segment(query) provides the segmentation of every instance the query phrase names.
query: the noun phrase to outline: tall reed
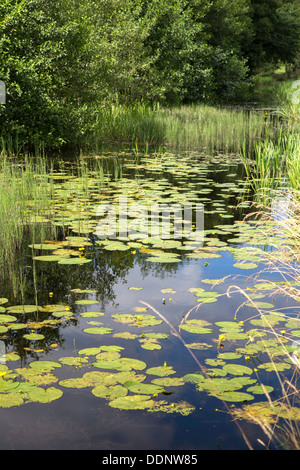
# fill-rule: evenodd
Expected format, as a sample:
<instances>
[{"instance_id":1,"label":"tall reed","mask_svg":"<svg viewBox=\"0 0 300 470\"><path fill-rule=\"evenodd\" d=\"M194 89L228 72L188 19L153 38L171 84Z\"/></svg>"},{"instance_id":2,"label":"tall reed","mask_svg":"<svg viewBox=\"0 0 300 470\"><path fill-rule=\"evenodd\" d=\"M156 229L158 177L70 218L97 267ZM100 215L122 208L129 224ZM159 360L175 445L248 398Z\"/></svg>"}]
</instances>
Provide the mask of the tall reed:
<instances>
[{"instance_id":1,"label":"tall reed","mask_svg":"<svg viewBox=\"0 0 300 470\"><path fill-rule=\"evenodd\" d=\"M44 159L32 159L25 157L21 163L13 159L2 153L2 157L0 163L0 219L1 233L0 256L0 271L5 267L12 266L22 247L26 233L30 230L36 234L38 230L40 236L44 226L39 222L46 221L50 204L51 192L48 180L46 163Z\"/></svg>"},{"instance_id":2,"label":"tall reed","mask_svg":"<svg viewBox=\"0 0 300 470\"><path fill-rule=\"evenodd\" d=\"M269 194L268 203L266 199L261 205L257 205L258 211L254 214L256 218L260 218L259 227L263 230L264 236L269 238L273 249L260 251L261 260L266 267L255 276L256 286L252 291L251 298L247 293L235 285L230 288L235 292L240 291L247 300L243 303L252 302L257 312L256 316L264 319L265 329L261 331L260 342L264 344L271 364L273 364L280 390L276 396L270 394L265 390L267 401L266 405L262 404L246 405L240 410L234 410L237 419L246 419L258 425L266 435L267 441L265 445L268 449L272 445L279 449L300 450L300 417L299 408L300 392L298 384L300 365L300 343L297 339L297 331L300 327L299 309L300 291L300 191L289 188L283 191L275 190ZM274 299L281 295L285 297L288 301L283 314L284 307L265 310L252 300L256 287L260 296L259 281L267 282L270 287L268 293ZM264 336L276 339L281 348L280 359L292 366L289 377L276 370L277 355L272 346L268 347L268 343ZM287 331L275 322L270 320L272 316L286 322ZM287 324L290 319L290 328Z\"/></svg>"},{"instance_id":3,"label":"tall reed","mask_svg":"<svg viewBox=\"0 0 300 470\"><path fill-rule=\"evenodd\" d=\"M164 145L174 148L198 150L210 153L220 152L237 153L246 140L250 150L256 140L261 138L267 133L271 135L275 134L276 130L272 121L265 118L264 113L249 110L220 108L209 106L203 104L165 108L158 106L151 107L143 104L128 107L117 105L99 110L97 121L94 133L91 137L91 144L104 141L122 142Z\"/></svg>"}]
</instances>

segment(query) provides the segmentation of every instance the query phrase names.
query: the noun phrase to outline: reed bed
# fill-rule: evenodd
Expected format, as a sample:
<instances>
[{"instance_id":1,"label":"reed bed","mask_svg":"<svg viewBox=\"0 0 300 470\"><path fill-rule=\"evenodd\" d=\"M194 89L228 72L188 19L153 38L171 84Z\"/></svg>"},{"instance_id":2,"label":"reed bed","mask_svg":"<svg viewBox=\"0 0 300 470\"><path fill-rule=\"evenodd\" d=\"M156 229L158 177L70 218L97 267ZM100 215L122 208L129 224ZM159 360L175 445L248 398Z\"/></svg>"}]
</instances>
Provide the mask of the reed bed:
<instances>
[{"instance_id":1,"label":"reed bed","mask_svg":"<svg viewBox=\"0 0 300 470\"><path fill-rule=\"evenodd\" d=\"M172 148L205 151L210 154L217 152L235 153L239 152L244 143L247 142L247 147L250 152L257 139L262 139L266 134L275 135L277 131L273 121L266 118L264 113L244 109L226 108L219 108L206 105L193 105L164 108L157 105L152 107L142 104L129 107L115 106L99 110L94 132L90 139L91 145L99 144L106 141L115 142L139 143L153 145L165 145Z\"/></svg>"},{"instance_id":2,"label":"reed bed","mask_svg":"<svg viewBox=\"0 0 300 470\"><path fill-rule=\"evenodd\" d=\"M13 266L15 261L19 254L23 244L24 238L30 229L32 236L38 232L40 237L45 226L39 222L47 219L50 204L51 194L51 185L48 180L46 161L42 158L33 160L27 157L20 162L14 159L8 158L3 152L0 164L0 214L1 234L0 257L0 271L6 266Z\"/></svg>"},{"instance_id":3,"label":"reed bed","mask_svg":"<svg viewBox=\"0 0 300 470\"><path fill-rule=\"evenodd\" d=\"M277 359L272 350L267 352L270 361L274 366L281 393L273 396L265 390L265 394L267 398L267 406L252 406L246 405L241 409L234 412L236 419L245 419L258 425L265 434L266 440L260 442L268 449L274 447L279 449L300 450L300 414L298 413L300 400L299 378L300 366L300 342L295 339L295 329L291 332L283 330L277 325L269 321L270 314L280 317L284 316L293 323L293 328L300 327L300 219L300 190L290 188L283 190L270 190L268 201L259 197L260 203L255 203L256 211L251 213L246 216L259 220L259 227L270 240L273 249L260 252L265 268L255 275L256 286L260 285L258 281L265 282L275 287L268 292L269 296L275 299L282 294L288 301L286 307L266 311L252 301L256 289L251 289L252 295L233 284L228 290L228 295L238 292L242 293L246 300L238 310L247 302L252 302L257 311L255 317L264 319L265 328L261 331L269 337L275 338L282 348L280 360L292 365L292 372L288 378L285 373L276 370L275 364ZM276 280L270 281L270 273L273 280L275 275Z\"/></svg>"}]
</instances>

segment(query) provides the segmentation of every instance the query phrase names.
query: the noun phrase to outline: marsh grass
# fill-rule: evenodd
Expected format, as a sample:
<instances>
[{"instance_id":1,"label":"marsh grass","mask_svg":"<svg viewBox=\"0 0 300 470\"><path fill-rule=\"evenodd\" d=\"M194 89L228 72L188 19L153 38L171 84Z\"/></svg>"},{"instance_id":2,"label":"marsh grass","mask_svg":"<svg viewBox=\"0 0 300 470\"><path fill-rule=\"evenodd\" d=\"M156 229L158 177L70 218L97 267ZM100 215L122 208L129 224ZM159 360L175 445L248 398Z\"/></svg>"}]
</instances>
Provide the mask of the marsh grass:
<instances>
[{"instance_id":1,"label":"marsh grass","mask_svg":"<svg viewBox=\"0 0 300 470\"><path fill-rule=\"evenodd\" d=\"M107 108L100 109L98 115L93 134L90 139L91 146L107 142L125 142L133 144L164 145L171 148L199 150L208 153L224 152L229 153L237 153L246 141L248 150L251 151L256 140L261 138L267 133L271 135L276 134L276 127L271 119L267 119L263 112L231 108L218 108L202 104L165 108L158 105L152 107L142 104L138 104L134 106L128 107L117 105Z\"/></svg>"},{"instance_id":2,"label":"marsh grass","mask_svg":"<svg viewBox=\"0 0 300 470\"><path fill-rule=\"evenodd\" d=\"M19 277L19 261L22 256L22 249L24 244L24 240L29 240L41 239L50 232L47 222L50 208L51 190L51 183L49 184L47 173L47 167L45 159L32 159L29 157L25 157L20 164L15 158L9 158L6 154L2 153L0 168L0 219L1 233L0 256L0 271L4 276L7 272L10 278L15 280L16 284Z\"/></svg>"},{"instance_id":3,"label":"marsh grass","mask_svg":"<svg viewBox=\"0 0 300 470\"><path fill-rule=\"evenodd\" d=\"M293 133L285 133L280 131L276 139L267 138L261 141L255 143L253 154L249 154L248 150L244 147L241 153L241 157L243 162L247 177L257 198L267 201L272 191L276 189L280 190L291 187L295 189L300 188L300 138L299 134Z\"/></svg>"},{"instance_id":4,"label":"marsh grass","mask_svg":"<svg viewBox=\"0 0 300 470\"><path fill-rule=\"evenodd\" d=\"M257 206L257 212L253 212L250 216L260 220L259 225L264 224L264 235L269 238L272 249L260 253L265 266L263 270L255 275L256 281L267 282L275 286L268 294L275 299L282 294L288 301L287 306L279 309L264 310L255 304L247 292L235 285L230 286L228 293L240 291L246 299L238 308L236 315L246 302L252 302L256 310L255 317L264 319L264 333L276 339L282 350L281 361L288 363L292 366L292 372L288 379L285 373L281 373L274 368L281 393L274 397L265 390L265 395L267 399L267 406L260 404L246 405L241 409L234 412L237 419L245 419L260 426L265 434L267 441L262 443L267 449L272 445L279 449L300 450L300 416L299 412L300 392L298 384L300 368L300 343L292 332L283 330L277 325L269 321L266 312L279 317L283 316L289 319L300 328L300 270L299 266L300 256L300 190L289 189L281 192L274 190L269 196L269 200ZM265 343L270 362L275 365L274 351L268 350L267 341ZM272 281L268 280L270 274L280 280ZM252 288L252 295L257 291ZM274 238L274 234L281 236ZM262 336L262 342L266 341Z\"/></svg>"}]
</instances>

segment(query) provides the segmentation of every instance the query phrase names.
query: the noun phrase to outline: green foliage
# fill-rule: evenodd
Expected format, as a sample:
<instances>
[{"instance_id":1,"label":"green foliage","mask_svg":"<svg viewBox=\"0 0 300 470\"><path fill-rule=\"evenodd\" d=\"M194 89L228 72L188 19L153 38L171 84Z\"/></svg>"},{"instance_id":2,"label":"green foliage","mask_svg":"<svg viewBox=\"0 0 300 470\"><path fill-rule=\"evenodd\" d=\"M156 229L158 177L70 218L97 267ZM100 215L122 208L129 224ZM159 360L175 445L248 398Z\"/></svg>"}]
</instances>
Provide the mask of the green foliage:
<instances>
[{"instance_id":1,"label":"green foliage","mask_svg":"<svg viewBox=\"0 0 300 470\"><path fill-rule=\"evenodd\" d=\"M251 86L251 72L259 65L280 60L291 64L295 62L299 48L299 9L295 1L267 0L260 2L253 0L218 0L213 2L196 0L110 0L103 2L92 0L3 0L0 6L0 80L5 81L7 92L7 105L0 105L0 117L2 146L13 151L23 149L57 148L63 145L81 146L92 141L102 128L102 122L111 117L113 136L128 115L127 111L119 115L116 122L113 107L120 106L126 109L147 104L150 108L158 103L166 105L201 102L216 104L242 102L248 99ZM148 143L157 129L156 121L149 130L149 120L155 114L145 112L143 124ZM136 129L129 124L133 121L126 119L126 133L135 136Z\"/></svg>"}]
</instances>

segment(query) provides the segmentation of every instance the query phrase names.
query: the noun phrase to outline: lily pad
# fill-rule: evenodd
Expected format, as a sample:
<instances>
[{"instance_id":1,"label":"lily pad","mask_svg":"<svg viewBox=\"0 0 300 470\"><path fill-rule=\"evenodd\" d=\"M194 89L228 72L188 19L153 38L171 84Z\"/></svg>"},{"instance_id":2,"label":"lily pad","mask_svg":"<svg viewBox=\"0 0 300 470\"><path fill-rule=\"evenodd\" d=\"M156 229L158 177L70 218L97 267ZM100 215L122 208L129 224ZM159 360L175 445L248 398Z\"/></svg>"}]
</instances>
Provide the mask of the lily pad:
<instances>
[{"instance_id":1,"label":"lily pad","mask_svg":"<svg viewBox=\"0 0 300 470\"><path fill-rule=\"evenodd\" d=\"M102 334L100 335L106 334L110 334L113 330L113 329L106 327L89 327L91 328L87 328L83 329L84 332L90 334Z\"/></svg>"},{"instance_id":2,"label":"lily pad","mask_svg":"<svg viewBox=\"0 0 300 470\"><path fill-rule=\"evenodd\" d=\"M74 258L67 258L61 259L58 263L58 264L63 265L79 265L89 263L93 260L89 259L83 258L78 258L72 257Z\"/></svg>"},{"instance_id":3,"label":"lily pad","mask_svg":"<svg viewBox=\"0 0 300 470\"><path fill-rule=\"evenodd\" d=\"M121 409L134 410L141 410L153 407L155 403L152 399L151 401L151 396L145 395L141 395L137 395L127 396L118 398L109 402L109 406L113 408Z\"/></svg>"},{"instance_id":4,"label":"lily pad","mask_svg":"<svg viewBox=\"0 0 300 470\"><path fill-rule=\"evenodd\" d=\"M257 268L258 265L255 263L250 263L236 262L238 263L234 263L233 266L239 269L249 270Z\"/></svg>"},{"instance_id":5,"label":"lily pad","mask_svg":"<svg viewBox=\"0 0 300 470\"><path fill-rule=\"evenodd\" d=\"M17 393L6 393L4 394L0 394L0 407L4 408L8 408L22 405L24 401L21 395Z\"/></svg>"},{"instance_id":6,"label":"lily pad","mask_svg":"<svg viewBox=\"0 0 300 470\"><path fill-rule=\"evenodd\" d=\"M12 306L7 308L7 312L9 313L20 314L29 313L33 313L38 311L42 309L41 307L34 305L15 305L17 306Z\"/></svg>"},{"instance_id":7,"label":"lily pad","mask_svg":"<svg viewBox=\"0 0 300 470\"><path fill-rule=\"evenodd\" d=\"M82 300L77 300L75 303L78 305L90 305L97 304L100 302L96 300L84 299L80 299Z\"/></svg>"},{"instance_id":8,"label":"lily pad","mask_svg":"<svg viewBox=\"0 0 300 470\"><path fill-rule=\"evenodd\" d=\"M35 402L45 403L49 403L60 398L63 394L61 390L54 387L50 387L46 389L44 389L40 387L34 387L27 392L29 400Z\"/></svg>"},{"instance_id":9,"label":"lily pad","mask_svg":"<svg viewBox=\"0 0 300 470\"><path fill-rule=\"evenodd\" d=\"M165 365L163 366L153 367L146 370L146 373L152 375L156 375L162 377L164 377L175 374L176 372L171 366Z\"/></svg>"},{"instance_id":10,"label":"lily pad","mask_svg":"<svg viewBox=\"0 0 300 470\"><path fill-rule=\"evenodd\" d=\"M160 393L164 392L164 390L160 385L141 383L139 382L128 381L124 383L124 387L126 387L129 391L134 393L137 394L142 394L151 395Z\"/></svg>"},{"instance_id":11,"label":"lily pad","mask_svg":"<svg viewBox=\"0 0 300 470\"><path fill-rule=\"evenodd\" d=\"M59 362L42 360L36 360L38 361L33 361L28 365L35 370L42 371L50 371L55 369L56 368L61 368L61 364L57 363Z\"/></svg>"},{"instance_id":12,"label":"lily pad","mask_svg":"<svg viewBox=\"0 0 300 470\"><path fill-rule=\"evenodd\" d=\"M252 374L253 370L250 368L246 366L238 364L225 364L227 365L223 366L223 370L224 370L228 373L235 375Z\"/></svg>"},{"instance_id":13,"label":"lily pad","mask_svg":"<svg viewBox=\"0 0 300 470\"><path fill-rule=\"evenodd\" d=\"M234 402L246 402L250 401L254 399L254 397L248 393L242 392L230 391L232 392L225 392L221 394L218 395L218 399L219 398L225 401Z\"/></svg>"},{"instance_id":14,"label":"lily pad","mask_svg":"<svg viewBox=\"0 0 300 470\"><path fill-rule=\"evenodd\" d=\"M128 392L127 388L121 385L116 385L106 386L102 384L97 384L92 390L92 394L97 397L102 398L110 399L111 400L115 399L119 397L125 397L128 393Z\"/></svg>"},{"instance_id":15,"label":"lily pad","mask_svg":"<svg viewBox=\"0 0 300 470\"><path fill-rule=\"evenodd\" d=\"M42 334L34 333L27 333L29 334L24 334L23 336L24 338L29 340L32 341L36 341L44 339L46 337Z\"/></svg>"}]
</instances>

